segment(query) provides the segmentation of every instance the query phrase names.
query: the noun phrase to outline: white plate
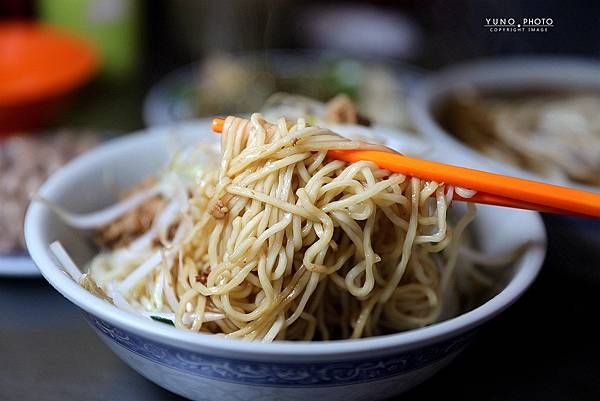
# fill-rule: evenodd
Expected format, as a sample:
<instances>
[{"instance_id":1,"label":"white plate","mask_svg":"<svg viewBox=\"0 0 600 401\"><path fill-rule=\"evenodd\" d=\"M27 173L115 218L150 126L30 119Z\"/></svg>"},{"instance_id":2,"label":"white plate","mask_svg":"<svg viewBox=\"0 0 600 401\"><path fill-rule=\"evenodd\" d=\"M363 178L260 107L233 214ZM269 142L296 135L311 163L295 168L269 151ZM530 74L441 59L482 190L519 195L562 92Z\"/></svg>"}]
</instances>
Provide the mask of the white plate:
<instances>
[{"instance_id":1,"label":"white plate","mask_svg":"<svg viewBox=\"0 0 600 401\"><path fill-rule=\"evenodd\" d=\"M7 253L0 252L0 277L24 278L33 277L40 277L41 275L38 269L26 250L18 250L18 251ZM72 130L76 132L81 131L81 134L88 135L93 135L99 143L115 137L118 133L113 131L90 130L84 129L80 130L68 128L68 132ZM51 137L61 132L61 129L50 129L32 133L32 138L42 139Z\"/></svg>"},{"instance_id":2,"label":"white plate","mask_svg":"<svg viewBox=\"0 0 600 401\"><path fill-rule=\"evenodd\" d=\"M36 277L40 276L40 272L32 260L26 252L21 254L9 255L4 255L0 254L0 277L20 277L24 278L29 277Z\"/></svg>"}]
</instances>

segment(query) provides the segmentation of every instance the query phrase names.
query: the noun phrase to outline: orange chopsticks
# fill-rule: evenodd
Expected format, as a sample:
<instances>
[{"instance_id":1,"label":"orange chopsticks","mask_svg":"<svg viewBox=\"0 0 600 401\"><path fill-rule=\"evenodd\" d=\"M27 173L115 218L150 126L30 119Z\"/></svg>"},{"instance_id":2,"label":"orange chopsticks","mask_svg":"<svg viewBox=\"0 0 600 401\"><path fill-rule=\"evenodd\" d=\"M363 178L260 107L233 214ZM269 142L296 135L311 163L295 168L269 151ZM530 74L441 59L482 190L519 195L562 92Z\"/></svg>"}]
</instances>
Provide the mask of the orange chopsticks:
<instances>
[{"instance_id":1,"label":"orange chopsticks","mask_svg":"<svg viewBox=\"0 0 600 401\"><path fill-rule=\"evenodd\" d=\"M529 180L435 162L410 157L391 152L372 150L332 150L327 153L331 158L351 162L366 160L376 163L380 167L395 172L478 191L472 198L463 198L455 194L453 199L463 201L562 214L569 214L600 218L600 194ZM213 132L223 132L224 119L214 118L212 124Z\"/></svg>"}]
</instances>

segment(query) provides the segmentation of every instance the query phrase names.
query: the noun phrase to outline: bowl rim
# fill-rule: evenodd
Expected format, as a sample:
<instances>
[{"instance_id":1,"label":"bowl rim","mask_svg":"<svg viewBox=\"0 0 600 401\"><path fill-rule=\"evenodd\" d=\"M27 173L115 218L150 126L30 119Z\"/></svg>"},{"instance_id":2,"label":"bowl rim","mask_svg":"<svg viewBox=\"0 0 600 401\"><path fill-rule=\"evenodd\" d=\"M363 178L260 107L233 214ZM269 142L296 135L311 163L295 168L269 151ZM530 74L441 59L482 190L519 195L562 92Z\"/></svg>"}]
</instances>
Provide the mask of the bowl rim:
<instances>
[{"instance_id":1,"label":"bowl rim","mask_svg":"<svg viewBox=\"0 0 600 401\"><path fill-rule=\"evenodd\" d=\"M600 186L593 186L570 181L556 181L515 165L500 161L487 156L451 134L438 123L433 111L436 105L449 94L467 85L479 87L496 88L504 84L513 86L518 85L540 86L546 85L550 88L573 88L590 82L600 90L600 60L571 56L514 56L510 57L487 58L456 64L433 73L416 83L409 96L409 113L413 122L420 133L430 140L439 141L445 146L449 146L462 152L478 164L485 166L498 172L522 177L528 179L569 186L592 192L600 193ZM566 72L572 73L569 77Z\"/></svg>"},{"instance_id":2,"label":"bowl rim","mask_svg":"<svg viewBox=\"0 0 600 401\"><path fill-rule=\"evenodd\" d=\"M46 280L61 294L83 310L119 328L156 341L208 354L234 354L247 359L258 359L276 356L283 357L292 357L296 360L325 359L349 359L355 356L387 351L395 351L412 349L458 335L481 324L499 313L518 299L533 282L542 266L546 251L546 234L540 215L534 212L525 212L536 243L519 259L517 272L502 291L479 307L451 319L425 327L404 332L355 340L338 340L326 342L285 341L266 343L229 339L213 335L189 332L131 314L91 294L74 281L58 266L49 250L49 244L44 241L45 221L50 215L50 210L39 203L31 202L25 218L25 239L30 255ZM65 191L71 178L77 176L83 166L97 164L103 155L110 154L112 150L135 143L154 134L159 135L176 127L197 127L198 122L188 122L162 127L155 127L106 142L68 163L51 176L41 187L40 193L52 199L55 195Z\"/></svg>"}]
</instances>

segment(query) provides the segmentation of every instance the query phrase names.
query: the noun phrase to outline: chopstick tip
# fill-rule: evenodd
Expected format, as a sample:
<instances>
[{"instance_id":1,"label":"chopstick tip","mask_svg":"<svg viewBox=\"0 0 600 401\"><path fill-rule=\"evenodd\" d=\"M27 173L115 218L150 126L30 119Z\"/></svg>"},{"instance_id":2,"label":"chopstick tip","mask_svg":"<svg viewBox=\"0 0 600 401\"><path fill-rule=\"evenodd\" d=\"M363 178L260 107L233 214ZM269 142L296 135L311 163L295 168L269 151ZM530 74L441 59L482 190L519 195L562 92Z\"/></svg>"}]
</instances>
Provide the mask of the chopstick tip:
<instances>
[{"instance_id":1,"label":"chopstick tip","mask_svg":"<svg viewBox=\"0 0 600 401\"><path fill-rule=\"evenodd\" d=\"M213 118L211 126L213 132L218 133L222 133L223 131L225 119L220 117L215 117L217 118Z\"/></svg>"}]
</instances>

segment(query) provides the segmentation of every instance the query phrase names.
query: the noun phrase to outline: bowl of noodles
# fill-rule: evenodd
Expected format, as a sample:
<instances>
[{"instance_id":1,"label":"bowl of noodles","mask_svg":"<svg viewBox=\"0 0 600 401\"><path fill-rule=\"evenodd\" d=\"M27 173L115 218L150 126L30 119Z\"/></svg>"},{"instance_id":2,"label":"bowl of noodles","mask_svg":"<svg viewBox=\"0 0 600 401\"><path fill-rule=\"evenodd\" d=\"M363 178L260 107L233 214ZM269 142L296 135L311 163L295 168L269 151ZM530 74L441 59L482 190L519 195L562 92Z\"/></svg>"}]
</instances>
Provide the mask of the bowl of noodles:
<instances>
[{"instance_id":1,"label":"bowl of noodles","mask_svg":"<svg viewBox=\"0 0 600 401\"><path fill-rule=\"evenodd\" d=\"M44 277L63 295L83 310L83 315L104 342L133 369L164 388L191 399L238 400L320 399L337 400L384 399L416 386L445 366L468 344L480 326L514 302L535 279L545 255L545 232L538 214L526 211L450 204L448 192L465 190L384 171L369 161L349 164L327 158L327 150L387 146L403 153L441 160L447 152L406 134L345 124L321 128L302 119L267 121L258 113L249 119L228 117L220 137L211 132L209 119L156 128L114 140L78 158L49 178L28 210L25 227L28 250Z\"/></svg>"},{"instance_id":2,"label":"bowl of noodles","mask_svg":"<svg viewBox=\"0 0 600 401\"><path fill-rule=\"evenodd\" d=\"M288 92L325 101L340 93L344 93L353 99L374 122L391 127L410 130L407 105L407 96L410 89L421 77L422 71L415 67L385 59L369 59L349 57L329 51L306 50L302 51L272 50L265 52L248 51L231 54L217 54L209 55L201 61L177 69L167 75L151 88L144 102L143 117L147 126L162 125L216 115L247 113L258 110L278 92Z\"/></svg>"},{"instance_id":3,"label":"bowl of noodles","mask_svg":"<svg viewBox=\"0 0 600 401\"><path fill-rule=\"evenodd\" d=\"M411 100L411 112L415 124L426 137L447 145L457 146L468 155L472 167L482 166L500 172L532 179L579 187L585 190L596 192L600 191L600 119L597 111L600 107L600 63L592 60L561 57L544 57L526 58L516 57L486 60L450 67L431 76L416 88Z\"/></svg>"}]
</instances>

